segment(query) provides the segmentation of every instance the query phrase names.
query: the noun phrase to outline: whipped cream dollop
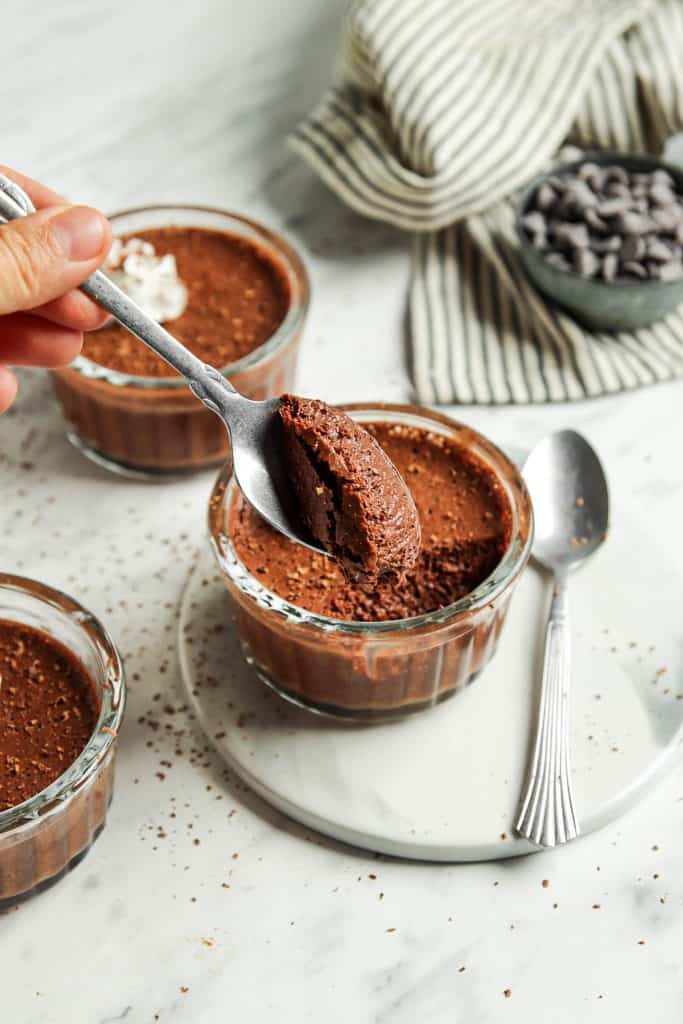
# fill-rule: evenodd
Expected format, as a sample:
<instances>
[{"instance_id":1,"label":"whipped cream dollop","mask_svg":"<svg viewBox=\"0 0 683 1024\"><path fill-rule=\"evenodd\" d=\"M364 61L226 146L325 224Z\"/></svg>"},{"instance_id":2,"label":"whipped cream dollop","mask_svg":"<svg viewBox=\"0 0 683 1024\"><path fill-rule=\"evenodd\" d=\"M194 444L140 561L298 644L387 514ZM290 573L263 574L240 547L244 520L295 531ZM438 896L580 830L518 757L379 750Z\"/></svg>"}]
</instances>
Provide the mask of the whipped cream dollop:
<instances>
[{"instance_id":1,"label":"whipped cream dollop","mask_svg":"<svg viewBox=\"0 0 683 1024\"><path fill-rule=\"evenodd\" d=\"M102 269L117 285L151 317L159 322L175 319L183 313L187 305L188 297L187 288L178 276L175 258L172 254L158 256L152 244L139 238L132 238L124 242L120 238L115 238Z\"/></svg>"}]
</instances>

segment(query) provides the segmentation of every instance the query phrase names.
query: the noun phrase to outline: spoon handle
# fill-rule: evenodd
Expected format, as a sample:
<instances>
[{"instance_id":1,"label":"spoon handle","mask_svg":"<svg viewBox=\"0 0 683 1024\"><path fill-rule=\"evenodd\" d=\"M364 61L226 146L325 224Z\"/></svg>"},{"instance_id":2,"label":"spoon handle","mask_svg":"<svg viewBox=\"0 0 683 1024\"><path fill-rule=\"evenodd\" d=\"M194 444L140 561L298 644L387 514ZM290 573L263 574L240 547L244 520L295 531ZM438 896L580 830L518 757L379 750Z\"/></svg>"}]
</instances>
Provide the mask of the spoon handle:
<instances>
[{"instance_id":1,"label":"spoon handle","mask_svg":"<svg viewBox=\"0 0 683 1024\"><path fill-rule=\"evenodd\" d=\"M111 314L128 330L155 352L186 379L192 391L204 404L224 418L229 415L226 411L226 398L240 397L230 383L214 368L204 363L174 338L158 323L150 317L102 272L96 270L79 288ZM20 218L34 211L31 200L22 189L4 175L0 175L0 217L7 221Z\"/></svg>"},{"instance_id":2,"label":"spoon handle","mask_svg":"<svg viewBox=\"0 0 683 1024\"><path fill-rule=\"evenodd\" d=\"M555 577L553 596L547 625L539 715L531 768L516 828L519 834L540 846L553 847L567 842L579 835L571 783L569 748L569 697L571 680L569 610L566 578Z\"/></svg>"},{"instance_id":3,"label":"spoon handle","mask_svg":"<svg viewBox=\"0 0 683 1024\"><path fill-rule=\"evenodd\" d=\"M179 342L157 322L150 317L113 282L102 272L96 271L79 287L82 291L115 317L126 329L142 341L185 378L196 397L222 417L226 416L225 401L227 395L237 396L236 390L217 370L199 359Z\"/></svg>"}]
</instances>

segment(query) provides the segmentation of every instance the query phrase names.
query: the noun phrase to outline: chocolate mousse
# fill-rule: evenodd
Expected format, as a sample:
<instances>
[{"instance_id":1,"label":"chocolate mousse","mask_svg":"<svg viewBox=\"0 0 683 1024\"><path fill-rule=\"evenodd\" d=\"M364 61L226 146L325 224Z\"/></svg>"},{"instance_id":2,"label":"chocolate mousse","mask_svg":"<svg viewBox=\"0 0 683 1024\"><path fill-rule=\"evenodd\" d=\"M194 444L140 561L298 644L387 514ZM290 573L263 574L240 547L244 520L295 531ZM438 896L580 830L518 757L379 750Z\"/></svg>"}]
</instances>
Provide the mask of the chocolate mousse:
<instances>
[{"instance_id":1,"label":"chocolate mousse","mask_svg":"<svg viewBox=\"0 0 683 1024\"><path fill-rule=\"evenodd\" d=\"M99 703L94 683L82 663L58 641L40 630L12 621L0 620L0 811L16 806L47 787L73 763L87 744L96 726L99 713Z\"/></svg>"},{"instance_id":2,"label":"chocolate mousse","mask_svg":"<svg viewBox=\"0 0 683 1024\"><path fill-rule=\"evenodd\" d=\"M264 247L243 237L205 228L170 226L135 232L134 236L123 236L124 243L132 237L151 244L157 256L173 255L178 276L188 291L187 307L177 318L167 321L168 330L201 359L218 368L227 366L260 346L272 336L286 316L290 302L290 290L285 271ZM134 376L173 377L177 373L146 346L118 324L112 323L86 336L82 354L97 364Z\"/></svg>"},{"instance_id":3,"label":"chocolate mousse","mask_svg":"<svg viewBox=\"0 0 683 1024\"><path fill-rule=\"evenodd\" d=\"M350 579L381 580L397 579L416 564L420 548L420 523L415 503L402 477L374 436L342 411L317 400L286 395L281 398L280 415L284 429L284 452L292 490L300 516L311 538L339 560Z\"/></svg>"},{"instance_id":4,"label":"chocolate mousse","mask_svg":"<svg viewBox=\"0 0 683 1024\"><path fill-rule=\"evenodd\" d=\"M308 278L301 260L285 240L255 222L224 211L180 207L173 209L161 206L124 213L111 218L116 237L104 269L127 294L201 359L223 371L238 392L255 400L273 398L292 388L309 296ZM51 373L70 442L89 457L115 471L158 477L192 473L230 461L230 443L222 421L199 401L179 375L119 324L111 323L86 337L81 360ZM184 226L158 226L166 219L179 221Z\"/></svg>"},{"instance_id":5,"label":"chocolate mousse","mask_svg":"<svg viewBox=\"0 0 683 1024\"><path fill-rule=\"evenodd\" d=\"M414 500L422 530L422 543L417 560L398 583L392 577L371 581L350 579L335 561L287 541L267 524L239 497L230 511L229 532L239 558L262 585L292 604L325 616L350 621L383 621L410 618L448 606L476 588L499 564L510 542L512 520L509 502L499 478L477 454L442 433L396 423L376 422L364 424L363 431L370 433L406 482ZM411 539L401 550L413 552L416 546L415 521L409 517L407 523ZM328 510L327 482L323 480L322 510Z\"/></svg>"}]
</instances>

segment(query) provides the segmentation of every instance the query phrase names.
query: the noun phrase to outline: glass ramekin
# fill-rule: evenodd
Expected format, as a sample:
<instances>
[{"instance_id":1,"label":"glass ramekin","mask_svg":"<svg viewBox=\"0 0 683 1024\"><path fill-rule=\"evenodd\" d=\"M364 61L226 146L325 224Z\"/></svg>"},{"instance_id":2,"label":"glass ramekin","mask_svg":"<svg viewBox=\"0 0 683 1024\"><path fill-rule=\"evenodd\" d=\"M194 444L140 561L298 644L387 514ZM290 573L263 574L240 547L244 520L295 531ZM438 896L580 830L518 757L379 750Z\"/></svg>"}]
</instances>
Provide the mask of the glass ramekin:
<instances>
[{"instance_id":1,"label":"glass ramekin","mask_svg":"<svg viewBox=\"0 0 683 1024\"><path fill-rule=\"evenodd\" d=\"M10 620L37 628L57 639L81 661L98 687L100 710L97 725L86 747L66 771L46 788L19 805L0 812L0 908L40 891L57 880L81 860L103 828L113 789L115 746L125 703L125 681L122 663L112 641L98 620L68 596L34 580L0 573L0 619Z\"/></svg>"},{"instance_id":2,"label":"glass ramekin","mask_svg":"<svg viewBox=\"0 0 683 1024\"><path fill-rule=\"evenodd\" d=\"M68 439L89 457L109 469L127 475L155 478L190 473L221 464L229 458L229 443L223 423L193 396L183 378L133 376L106 368L80 355L69 367L52 372L55 391L66 420ZM242 394L254 399L272 398L293 389L299 344L309 302L309 284L306 270L299 256L285 240L256 222L224 210L188 205L163 205L132 209L109 218L116 236L172 225L216 230L251 240L264 248L282 269L290 287L290 303L286 317L275 333L261 346L220 370Z\"/></svg>"},{"instance_id":3,"label":"glass ramekin","mask_svg":"<svg viewBox=\"0 0 683 1024\"><path fill-rule=\"evenodd\" d=\"M343 406L356 420L363 423L385 421L424 429L450 437L478 455L495 474L507 496L511 511L511 539L505 554L493 573L469 594L444 609L411 618L386 622L350 622L319 615L288 603L264 587L240 561L228 533L228 513L239 492L226 467L218 477L209 502L210 543L230 596L244 656L262 680L285 698L316 711L344 717L366 719L392 717L431 706L472 682L493 656L514 588L530 553L534 518L529 495L517 468L498 448L477 432L439 413L408 406L377 403Z\"/></svg>"}]
</instances>

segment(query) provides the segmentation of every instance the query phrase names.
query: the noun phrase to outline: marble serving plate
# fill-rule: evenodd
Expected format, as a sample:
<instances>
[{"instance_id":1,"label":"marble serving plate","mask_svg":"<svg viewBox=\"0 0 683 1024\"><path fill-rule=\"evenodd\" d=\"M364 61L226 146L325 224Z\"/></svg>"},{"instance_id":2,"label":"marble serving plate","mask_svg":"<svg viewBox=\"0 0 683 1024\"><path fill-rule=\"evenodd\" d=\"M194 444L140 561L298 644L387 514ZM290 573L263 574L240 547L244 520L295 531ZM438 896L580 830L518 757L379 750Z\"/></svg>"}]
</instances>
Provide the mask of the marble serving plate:
<instances>
[{"instance_id":1,"label":"marble serving plate","mask_svg":"<svg viewBox=\"0 0 683 1024\"><path fill-rule=\"evenodd\" d=\"M530 746L538 692L548 581L533 565L526 570L515 595L497 654L475 683L437 707L388 724L357 726L321 717L288 704L264 686L243 659L231 616L229 599L207 551L191 573L184 594L179 630L179 658L186 695L208 738L232 768L265 800L296 820L337 839L383 853L424 860L469 861L503 858L535 851L536 847L514 836L513 826ZM605 825L631 807L676 759L683 726L683 700L672 680L680 677L679 610L665 597L671 568L665 544L651 534L643 544L647 524L634 508L621 507L604 548L572 580L573 665L572 726L573 775L581 830L586 833Z\"/></svg>"}]
</instances>

